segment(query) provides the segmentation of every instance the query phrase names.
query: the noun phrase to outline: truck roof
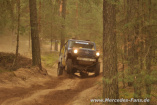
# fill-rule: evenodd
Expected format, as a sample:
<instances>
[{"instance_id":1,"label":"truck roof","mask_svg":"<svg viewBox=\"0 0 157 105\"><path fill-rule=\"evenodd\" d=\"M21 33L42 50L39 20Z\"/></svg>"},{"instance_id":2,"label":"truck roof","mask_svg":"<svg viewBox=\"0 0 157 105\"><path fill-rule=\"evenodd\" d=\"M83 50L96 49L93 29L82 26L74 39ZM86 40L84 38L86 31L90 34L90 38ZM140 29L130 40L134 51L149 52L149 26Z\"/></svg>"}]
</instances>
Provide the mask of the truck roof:
<instances>
[{"instance_id":1,"label":"truck roof","mask_svg":"<svg viewBox=\"0 0 157 105\"><path fill-rule=\"evenodd\" d=\"M88 42L93 43L95 43L88 40L80 40L72 39L68 39L71 41L75 41L86 42L90 43Z\"/></svg>"}]
</instances>

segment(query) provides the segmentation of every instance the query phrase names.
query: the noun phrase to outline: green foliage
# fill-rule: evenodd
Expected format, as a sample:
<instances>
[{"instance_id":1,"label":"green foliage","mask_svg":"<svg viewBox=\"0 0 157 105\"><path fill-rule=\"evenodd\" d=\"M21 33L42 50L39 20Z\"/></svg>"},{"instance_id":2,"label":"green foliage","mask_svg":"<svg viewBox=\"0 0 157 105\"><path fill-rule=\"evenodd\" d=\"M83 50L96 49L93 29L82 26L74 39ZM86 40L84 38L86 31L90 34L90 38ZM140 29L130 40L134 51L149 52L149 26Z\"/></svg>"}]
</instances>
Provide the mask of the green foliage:
<instances>
[{"instance_id":1,"label":"green foliage","mask_svg":"<svg viewBox=\"0 0 157 105\"><path fill-rule=\"evenodd\" d=\"M74 37L78 38L79 39L88 39L94 41L99 45L101 45L102 40L102 29L103 31L102 22L102 0L67 0L66 13L66 23L65 21L66 31L65 35L66 39L68 39ZM60 14L60 5L58 1L56 0L47 0L45 1L41 0L37 0L38 17L40 38L41 37L45 39L49 39L51 38L60 40L61 29L62 25L61 25L63 20ZM11 0L9 4L4 0L1 0L0 5L2 5L0 20L0 27L1 33L6 30L3 29L6 28L10 30L11 32L11 29L16 30L17 26L17 18L16 1L12 0ZM29 35L30 33L29 6L29 2L25 0L21 0L21 14L20 25L21 23L20 30L20 35Z\"/></svg>"},{"instance_id":2,"label":"green foliage","mask_svg":"<svg viewBox=\"0 0 157 105\"><path fill-rule=\"evenodd\" d=\"M140 94L136 94L140 91L142 92L142 96L147 96L145 91L144 91L147 87L147 89L156 83L157 79L157 77L156 70L153 68L156 68L156 64L154 59L156 55L156 53L151 53L149 56L150 49L151 50L155 52L157 39L157 33L156 35L157 29L157 14L154 14L157 9L157 4L156 0L151 0L151 5L149 1L150 0L138 1L140 2L131 0L129 1L133 3L131 4L127 4L127 1L123 0L124 1L120 0L120 4L118 5L117 6L117 30L118 54L118 61L123 64L125 65L125 67L124 72L122 71L118 71L120 72L119 79L120 82L125 82L125 86L128 82L132 82L133 84L134 89L140 88L137 92L131 92L133 93L132 98L133 96L137 96ZM151 47L149 46L153 47L153 50L149 48ZM151 65L149 65L149 64L149 59L151 63ZM150 56L154 58L150 59L149 58ZM126 49L123 49L125 45ZM123 77L122 73L123 74L124 74L124 79ZM146 86L146 84L148 85L150 86ZM126 52L123 51L127 50L126 51Z\"/></svg>"},{"instance_id":3,"label":"green foliage","mask_svg":"<svg viewBox=\"0 0 157 105\"><path fill-rule=\"evenodd\" d=\"M120 87L119 91L120 95L120 98L130 99L133 98L134 92L133 94L132 88L128 88L122 89Z\"/></svg>"},{"instance_id":4,"label":"green foliage","mask_svg":"<svg viewBox=\"0 0 157 105\"><path fill-rule=\"evenodd\" d=\"M118 59L119 63L124 63L125 67L124 72L119 70L119 82L125 81L125 83L130 82L134 82L135 78L139 76L138 81L141 81L141 86L145 87L145 82L152 84L156 83L157 79L157 74L156 69L153 68L150 74L146 73L146 59L148 54L147 51L149 51L146 47L151 45L147 40L152 36L153 47L155 54L153 55L152 66L156 66L155 60L157 53L156 48L157 50L157 13L156 15L157 7L157 0L151 0L153 5L149 6L149 0L144 0L140 1L139 6L137 1L129 0L134 2L133 3L130 8L126 1L128 0L106 0L112 4L116 4L117 8L116 13L116 26L117 44L118 48L117 51ZM103 22L102 18L103 0L67 0L66 10L65 29L65 36L66 40L70 38L75 37L79 39L88 39L94 41L97 45L98 49L102 50L102 46ZM44 39L56 39L60 40L61 31L63 19L62 19L60 11L60 0L37 0L38 18L39 29L40 37ZM0 11L1 15L0 16L0 36L3 32L8 31L16 30L17 26L17 17L16 0L0 0L0 5L1 7ZM20 35L30 35L30 27L29 0L21 0L21 4ZM58 60L58 53L52 53L42 55L42 61L48 66L52 67L54 63ZM127 88L125 89L120 89L120 96L127 98L133 98L133 92ZM134 51L137 51L137 63L136 64L134 59L136 54L128 55L128 49L134 48ZM112 80L116 78L115 76L111 79L104 79L104 81L108 83L112 83ZM142 49L140 44L144 41L144 51L142 55L141 53ZM139 36L136 36L135 32L139 24ZM142 71L139 74L130 74L130 70L133 70L133 73L138 71ZM140 67L140 57L142 58L143 66L142 70ZM131 10L129 16L127 15L128 11L127 10L129 7ZM127 52L124 54L124 46L128 47L127 48ZM132 47L130 42L134 42L135 45ZM127 65L133 62L133 65L129 66ZM138 8L139 7L139 17L137 12ZM156 96L156 93L153 92L153 95ZM123 42L126 38L126 43ZM1 73L5 70L0 70ZM130 61L131 58L134 61ZM123 73L125 77L123 79ZM138 47L140 49L138 52ZM129 92L126 91L129 90Z\"/></svg>"},{"instance_id":5,"label":"green foliage","mask_svg":"<svg viewBox=\"0 0 157 105\"><path fill-rule=\"evenodd\" d=\"M66 37L68 38L75 37L79 39L87 39L92 40L96 42L103 42L98 39L102 37L102 5L97 6L94 2L90 0L80 1L68 0L67 7L68 15L67 13L66 22L66 27L67 35L70 35Z\"/></svg>"}]
</instances>

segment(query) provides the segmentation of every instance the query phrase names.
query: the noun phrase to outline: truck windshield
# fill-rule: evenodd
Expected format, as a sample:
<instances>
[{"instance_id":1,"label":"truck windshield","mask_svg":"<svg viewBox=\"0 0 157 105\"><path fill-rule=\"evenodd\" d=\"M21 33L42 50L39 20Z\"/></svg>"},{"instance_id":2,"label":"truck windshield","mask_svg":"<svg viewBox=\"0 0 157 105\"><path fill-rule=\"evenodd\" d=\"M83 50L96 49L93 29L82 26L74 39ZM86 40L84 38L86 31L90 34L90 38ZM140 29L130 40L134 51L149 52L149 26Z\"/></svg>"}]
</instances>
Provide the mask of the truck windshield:
<instances>
[{"instance_id":1,"label":"truck windshield","mask_svg":"<svg viewBox=\"0 0 157 105\"><path fill-rule=\"evenodd\" d=\"M74 48L72 47L77 48L82 48L95 50L94 43L89 42L77 41L70 41L69 46L70 48Z\"/></svg>"}]
</instances>

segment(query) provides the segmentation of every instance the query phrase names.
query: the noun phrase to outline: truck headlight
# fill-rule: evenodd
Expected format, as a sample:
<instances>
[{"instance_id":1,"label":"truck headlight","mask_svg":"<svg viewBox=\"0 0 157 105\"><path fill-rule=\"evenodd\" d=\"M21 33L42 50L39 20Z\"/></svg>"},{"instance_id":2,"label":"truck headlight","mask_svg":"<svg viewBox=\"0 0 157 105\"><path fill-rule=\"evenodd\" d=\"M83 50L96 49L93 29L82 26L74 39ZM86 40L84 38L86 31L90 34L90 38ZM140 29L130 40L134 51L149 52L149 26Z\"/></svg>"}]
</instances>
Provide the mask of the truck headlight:
<instances>
[{"instance_id":1,"label":"truck headlight","mask_svg":"<svg viewBox=\"0 0 157 105\"><path fill-rule=\"evenodd\" d=\"M96 56L100 56L100 53L98 52L96 52Z\"/></svg>"},{"instance_id":2,"label":"truck headlight","mask_svg":"<svg viewBox=\"0 0 157 105\"><path fill-rule=\"evenodd\" d=\"M75 54L79 52L78 51L76 48L74 51Z\"/></svg>"}]
</instances>

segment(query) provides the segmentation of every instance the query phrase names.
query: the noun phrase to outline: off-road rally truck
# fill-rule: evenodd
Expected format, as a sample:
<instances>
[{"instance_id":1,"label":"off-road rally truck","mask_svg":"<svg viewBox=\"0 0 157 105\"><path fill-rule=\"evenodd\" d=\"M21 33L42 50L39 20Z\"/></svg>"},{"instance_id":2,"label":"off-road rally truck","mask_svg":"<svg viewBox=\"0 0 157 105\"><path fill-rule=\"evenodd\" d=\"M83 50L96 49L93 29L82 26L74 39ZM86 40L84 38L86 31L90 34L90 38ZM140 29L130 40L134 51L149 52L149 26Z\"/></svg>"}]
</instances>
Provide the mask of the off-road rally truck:
<instances>
[{"instance_id":1,"label":"off-road rally truck","mask_svg":"<svg viewBox=\"0 0 157 105\"><path fill-rule=\"evenodd\" d=\"M80 73L81 77L82 76L88 75L89 72L94 72L95 76L99 75L100 71L100 67L99 58L100 54L98 50L97 52L96 45L94 42L88 41L83 40L69 39L64 45L61 50L59 56L58 64L57 75L59 76L63 74L63 70L67 71L68 74Z\"/></svg>"}]
</instances>

